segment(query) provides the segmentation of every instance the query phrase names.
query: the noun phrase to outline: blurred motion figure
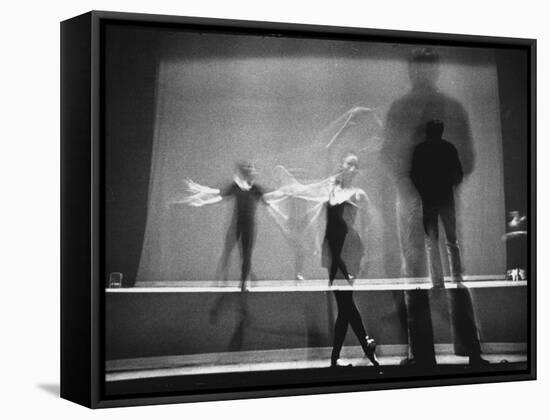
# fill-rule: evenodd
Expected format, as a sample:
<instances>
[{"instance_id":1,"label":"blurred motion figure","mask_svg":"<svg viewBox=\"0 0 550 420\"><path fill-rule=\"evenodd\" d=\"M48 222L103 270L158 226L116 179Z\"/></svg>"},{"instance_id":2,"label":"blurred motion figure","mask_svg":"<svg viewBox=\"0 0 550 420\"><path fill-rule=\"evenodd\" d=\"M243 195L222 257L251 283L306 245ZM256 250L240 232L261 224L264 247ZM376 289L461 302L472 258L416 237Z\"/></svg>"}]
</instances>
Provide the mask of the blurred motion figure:
<instances>
[{"instance_id":1,"label":"blurred motion figure","mask_svg":"<svg viewBox=\"0 0 550 420\"><path fill-rule=\"evenodd\" d=\"M400 250L400 274L404 277L427 277L424 223L421 195L413 183L411 169L414 148L426 139L426 124L432 120L445 121L446 140L454 146L462 171L460 178L466 178L474 169L475 157L468 115L460 102L440 90L437 84L440 73L440 57L433 48L417 48L412 51L408 64L408 72L411 85L410 91L391 105L386 118L382 156L388 175L393 182L393 192L389 187L383 201L394 204L396 233ZM431 364L435 363L431 325L420 326L426 320L431 321L428 295L412 290L394 294L402 327L409 344L409 355L403 362ZM471 355L472 363L480 360L480 349L469 290L460 288L464 292L451 293L447 295L451 305L451 319L456 354ZM436 257L440 251L435 241L434 211L428 209L427 225L431 232L430 244L431 260L435 265L435 275L430 276L435 288L443 288L443 274L438 272L441 267L441 259ZM452 216L450 210L445 213L447 240L454 243L458 229L453 224L452 217L456 220L456 209L453 207ZM453 245L447 248L454 254L454 274L461 273L459 249ZM432 298L439 295L435 292Z\"/></svg>"},{"instance_id":2,"label":"blurred motion figure","mask_svg":"<svg viewBox=\"0 0 550 420\"><path fill-rule=\"evenodd\" d=\"M245 291L246 281L251 271L251 262L256 230L255 216L258 202L261 201L265 204L271 204L271 200L275 201L282 194L277 191L266 193L264 189L255 183L257 172L253 164L243 161L237 163L232 183L221 189L210 188L196 183L190 180L186 180L189 196L178 202L198 207L219 202L225 198L232 197L235 201L232 219L227 231L218 271L223 275L223 279L227 281L227 272L230 256L236 244L239 243L241 254L241 275L240 282L241 290ZM271 213L277 210L271 209Z\"/></svg>"},{"instance_id":3,"label":"blurred motion figure","mask_svg":"<svg viewBox=\"0 0 550 420\"><path fill-rule=\"evenodd\" d=\"M427 273L425 259L421 204L419 194L409 178L414 147L424 140L426 123L431 120L445 121L446 126L447 140L456 147L465 177L472 172L474 165L474 156L471 134L467 114L463 106L455 99L440 91L437 86L440 71L439 56L432 48L420 48L414 50L408 64L408 70L412 89L404 96L392 103L386 119L382 156L395 188L394 197L388 196L387 200L395 203L395 211L397 230L401 253L401 275L405 277L424 277Z\"/></svg>"}]
</instances>

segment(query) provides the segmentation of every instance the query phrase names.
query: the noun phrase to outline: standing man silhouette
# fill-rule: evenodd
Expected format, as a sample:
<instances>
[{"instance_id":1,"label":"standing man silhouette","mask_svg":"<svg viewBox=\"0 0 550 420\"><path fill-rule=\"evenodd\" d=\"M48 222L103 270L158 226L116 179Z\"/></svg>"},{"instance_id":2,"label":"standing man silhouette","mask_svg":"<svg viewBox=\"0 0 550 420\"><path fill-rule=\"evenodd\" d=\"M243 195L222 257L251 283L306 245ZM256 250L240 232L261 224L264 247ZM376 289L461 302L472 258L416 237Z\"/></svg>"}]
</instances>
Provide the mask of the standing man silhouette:
<instances>
[{"instance_id":1,"label":"standing man silhouette","mask_svg":"<svg viewBox=\"0 0 550 420\"><path fill-rule=\"evenodd\" d=\"M446 236L450 270L453 280L458 282L462 280L462 267L457 238L454 190L463 180L463 171L456 147L442 138L444 123L438 120L431 120L426 125L426 140L415 147L413 154L411 169L411 180L418 191L422 202L422 217L424 229L426 236L426 247L430 277L434 286L438 288L444 288L443 268L439 248L439 219L441 219Z\"/></svg>"},{"instance_id":2,"label":"standing man silhouette","mask_svg":"<svg viewBox=\"0 0 550 420\"><path fill-rule=\"evenodd\" d=\"M456 148L464 179L474 170L475 158L472 138L467 111L459 101L439 89L438 82L441 68L439 55L433 48L418 48L413 50L408 62L408 73L411 84L410 90L391 105L386 118L382 157L389 176L393 181L393 192L389 187L383 201L393 204L395 211L386 213L395 217L395 223L387 226L396 226L395 235L399 243L400 273L403 277L423 277L427 275L425 242L423 226L422 200L410 176L414 148L426 139L426 122L434 120L445 121L446 139ZM407 338L409 347L408 358L403 362L430 365L435 365L429 294L413 290L394 294L403 332ZM479 342L473 316L473 309L470 294L466 288L462 293L448 293L451 311L451 321L454 337L455 353L459 355L472 355L479 351ZM431 277L435 288L441 287L443 275ZM472 356L471 361L478 360Z\"/></svg>"},{"instance_id":3,"label":"standing man silhouette","mask_svg":"<svg viewBox=\"0 0 550 420\"><path fill-rule=\"evenodd\" d=\"M481 350L471 297L468 289L462 285L462 266L456 232L455 189L463 180L463 171L456 147L442 138L444 127L443 121L438 120L432 120L426 123L426 136L424 141L416 146L413 152L410 177L420 196L422 203L423 224L426 237L426 248L430 275L434 288L445 288L442 263L439 248L439 220L440 218L445 232L450 271L453 282L457 283L457 290L448 290L448 297L450 301L455 345L462 346L464 354L468 356L470 365L481 366L488 364L481 356Z\"/></svg>"},{"instance_id":4,"label":"standing man silhouette","mask_svg":"<svg viewBox=\"0 0 550 420\"><path fill-rule=\"evenodd\" d=\"M445 121L447 139L456 147L463 169L464 176L470 175L474 167L474 155L471 133L467 113L459 101L442 92L437 85L440 72L440 59L436 51L430 48L421 48L413 50L408 65L408 71L411 87L408 93L391 104L386 120L382 156L395 190L392 197L386 197L387 201L395 203L395 212L397 232L400 247L401 277L423 277L427 275L422 224L422 209L419 194L409 178L414 147L424 140L426 123L431 120Z\"/></svg>"}]
</instances>

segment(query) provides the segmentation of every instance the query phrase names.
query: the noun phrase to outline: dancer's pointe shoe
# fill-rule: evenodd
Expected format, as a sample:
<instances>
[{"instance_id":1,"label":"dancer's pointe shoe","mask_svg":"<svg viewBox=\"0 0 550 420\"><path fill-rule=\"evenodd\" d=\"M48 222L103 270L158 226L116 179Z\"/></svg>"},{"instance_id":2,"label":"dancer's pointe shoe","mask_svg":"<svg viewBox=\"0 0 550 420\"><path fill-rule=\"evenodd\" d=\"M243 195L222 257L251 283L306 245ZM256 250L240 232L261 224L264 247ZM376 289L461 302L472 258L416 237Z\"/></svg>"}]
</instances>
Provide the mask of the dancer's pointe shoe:
<instances>
[{"instance_id":1,"label":"dancer's pointe shoe","mask_svg":"<svg viewBox=\"0 0 550 420\"><path fill-rule=\"evenodd\" d=\"M302 274L298 273L296 276L296 280L300 281L304 281L305 279L305 278Z\"/></svg>"},{"instance_id":2,"label":"dancer's pointe shoe","mask_svg":"<svg viewBox=\"0 0 550 420\"><path fill-rule=\"evenodd\" d=\"M366 338L367 344L367 348L365 354L366 356L373 365L380 371L380 364L375 354L376 347L376 343L375 340L367 336Z\"/></svg>"},{"instance_id":3,"label":"dancer's pointe shoe","mask_svg":"<svg viewBox=\"0 0 550 420\"><path fill-rule=\"evenodd\" d=\"M354 275L348 275L348 280L347 278L348 283L352 286L354 285L354 282L356 278Z\"/></svg>"},{"instance_id":4,"label":"dancer's pointe shoe","mask_svg":"<svg viewBox=\"0 0 550 420\"><path fill-rule=\"evenodd\" d=\"M351 364L344 364L340 362L339 363L339 359L331 359L331 362L330 367L333 368L344 368L353 367L353 365Z\"/></svg>"}]
</instances>

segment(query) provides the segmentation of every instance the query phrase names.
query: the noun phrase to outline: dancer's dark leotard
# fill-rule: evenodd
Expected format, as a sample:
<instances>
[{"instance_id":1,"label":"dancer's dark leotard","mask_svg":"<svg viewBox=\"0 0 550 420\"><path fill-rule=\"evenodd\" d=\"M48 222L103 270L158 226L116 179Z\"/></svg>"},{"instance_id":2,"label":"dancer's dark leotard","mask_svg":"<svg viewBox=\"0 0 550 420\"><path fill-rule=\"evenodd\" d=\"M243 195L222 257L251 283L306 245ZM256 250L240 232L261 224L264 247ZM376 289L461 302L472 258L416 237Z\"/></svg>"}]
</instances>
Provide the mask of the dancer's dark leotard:
<instances>
[{"instance_id":1,"label":"dancer's dark leotard","mask_svg":"<svg viewBox=\"0 0 550 420\"><path fill-rule=\"evenodd\" d=\"M227 267L230 254L235 244L240 241L242 257L241 282L245 282L251 270L251 262L255 233L255 215L258 201L262 198L264 191L261 187L254 185L248 190L241 189L235 182L220 191L223 197L229 196L233 196L235 199L234 211L231 224L227 232L221 264L223 268Z\"/></svg>"}]
</instances>

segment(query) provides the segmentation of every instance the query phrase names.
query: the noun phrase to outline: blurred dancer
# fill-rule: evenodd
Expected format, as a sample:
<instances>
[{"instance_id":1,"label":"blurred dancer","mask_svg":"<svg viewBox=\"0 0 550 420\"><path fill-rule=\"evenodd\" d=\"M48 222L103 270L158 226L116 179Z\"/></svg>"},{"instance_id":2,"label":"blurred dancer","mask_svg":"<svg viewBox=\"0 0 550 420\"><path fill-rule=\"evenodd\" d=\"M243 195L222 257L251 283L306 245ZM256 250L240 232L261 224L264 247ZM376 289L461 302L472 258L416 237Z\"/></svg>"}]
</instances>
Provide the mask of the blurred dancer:
<instances>
[{"instance_id":1,"label":"blurred dancer","mask_svg":"<svg viewBox=\"0 0 550 420\"><path fill-rule=\"evenodd\" d=\"M352 240L358 253L362 256L362 242L357 232L353 227L354 222L358 208L357 203L366 199L366 194L362 189L354 187L351 184L357 172L358 158L354 155L350 155L343 159L341 167L341 172L335 177L334 182L329 191L327 206L327 219L325 239L330 253L329 276L329 281L331 286L336 276L338 268L350 284L354 277L350 275L347 269L346 264L342 258L342 251L346 240ZM345 213L349 206L349 210Z\"/></svg>"},{"instance_id":2,"label":"blurred dancer","mask_svg":"<svg viewBox=\"0 0 550 420\"><path fill-rule=\"evenodd\" d=\"M347 281L351 283L354 277L349 273L345 262L342 257L342 251L347 236L357 244L357 251L362 255L361 241L359 235L353 228L353 223L359 202L365 202L366 196L364 190L351 186L358 169L358 158L354 155L350 155L343 159L340 173L335 179L334 184L330 190L327 205L327 212L326 239L330 253L329 282L331 286L339 269ZM367 358L378 368L379 363L375 355L376 344L374 340L367 335L359 312L353 298L353 291L334 290L334 293L338 309L338 313L334 328L334 339L331 357L331 366L338 366L338 361L349 324L356 335ZM349 216L347 221L344 213L348 208Z\"/></svg>"},{"instance_id":3,"label":"blurred dancer","mask_svg":"<svg viewBox=\"0 0 550 420\"><path fill-rule=\"evenodd\" d=\"M314 184L304 185L300 184L288 190L286 194L314 201L318 203L312 210L312 221L321 214L322 206L326 209L325 245L328 251L327 258L324 258L323 265L327 267L329 272L329 284L332 285L339 270L351 285L355 277L348 270L349 265L342 253L347 242L351 242L348 248L353 250L357 257L357 263L352 266L358 270L363 253L362 241L353 226L357 212L360 208L359 204L366 204L367 200L365 192L361 189L353 186L352 182L358 171L358 160L357 156L349 154L342 160L340 171L336 176ZM378 368L379 363L375 355L376 344L374 340L367 335L359 312L353 298L353 290L334 290L338 313L334 328L334 338L331 359L331 367L340 366L338 361L349 325L358 339L366 357Z\"/></svg>"},{"instance_id":4,"label":"blurred dancer","mask_svg":"<svg viewBox=\"0 0 550 420\"><path fill-rule=\"evenodd\" d=\"M241 290L245 291L246 281L251 271L251 262L256 230L255 216L258 202L262 201L266 204L270 204L268 200L272 200L281 195L277 192L265 193L264 188L254 183L257 173L253 165L248 162L239 162L236 166L233 182L221 189L216 189L203 186L188 179L187 183L188 191L192 194L180 202L196 207L216 203L226 198L232 197L235 201L232 220L226 234L223 251L220 261L220 268L225 281L227 277L227 272L230 256L236 244L239 243L241 254L241 273L240 282ZM276 211L271 208L271 212Z\"/></svg>"},{"instance_id":5,"label":"blurred dancer","mask_svg":"<svg viewBox=\"0 0 550 420\"><path fill-rule=\"evenodd\" d=\"M219 195L223 198L232 197L235 201L234 209L232 221L227 231L222 256L220 262L225 281L226 280L229 261L230 256L236 244L239 243L241 254L241 290L245 290L245 285L251 269L251 262L256 230L255 215L258 201L262 199L264 192L262 187L254 183L255 178L257 174L254 166L246 162L242 162L237 165L237 170L232 183L221 190Z\"/></svg>"},{"instance_id":6,"label":"blurred dancer","mask_svg":"<svg viewBox=\"0 0 550 420\"><path fill-rule=\"evenodd\" d=\"M280 191L295 191L286 195L285 199L280 201L280 205L274 205L287 218L275 217L293 253L296 280L304 280L303 270L305 260L322 249L325 219L321 215L326 209L323 202L318 200L320 196L326 197L334 178L316 182L310 179L324 177L333 172L334 167L341 164L342 156L350 152L368 161L370 170L373 166L381 147L382 137L382 123L371 108L356 105L326 125L305 149L291 149L292 155L278 155L274 162L293 162L293 169L288 169L279 164L275 166L273 171L274 181L278 183ZM379 245L380 219L374 223L369 223L369 232L368 237L371 243ZM351 269L354 274L365 273L367 265L375 260L381 252L381 246L369 253L370 261L363 259L363 267ZM378 217L373 207L369 206L369 221ZM367 182L362 177L354 181L358 187ZM351 242L346 240L342 254L346 255L348 246ZM360 226L360 237L366 236L363 230L366 226ZM353 251L354 256L361 257L361 253ZM354 265L354 260L345 263ZM329 252L328 247L322 251ZM371 180L370 187L375 183Z\"/></svg>"}]
</instances>

